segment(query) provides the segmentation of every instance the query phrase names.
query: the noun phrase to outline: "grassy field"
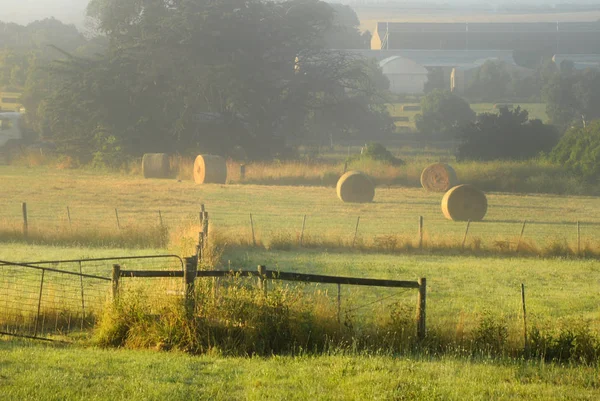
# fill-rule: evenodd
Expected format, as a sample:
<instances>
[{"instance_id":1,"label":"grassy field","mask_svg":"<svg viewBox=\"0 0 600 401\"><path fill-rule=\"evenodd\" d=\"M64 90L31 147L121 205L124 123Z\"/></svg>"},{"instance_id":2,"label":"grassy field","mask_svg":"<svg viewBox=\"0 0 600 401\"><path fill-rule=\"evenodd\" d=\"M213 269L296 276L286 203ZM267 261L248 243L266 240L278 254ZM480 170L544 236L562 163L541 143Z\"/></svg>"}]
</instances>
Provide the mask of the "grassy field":
<instances>
[{"instance_id":1,"label":"grassy field","mask_svg":"<svg viewBox=\"0 0 600 401\"><path fill-rule=\"evenodd\" d=\"M418 103L396 103L388 105L388 109L392 117L409 117L409 122L397 122L396 126L405 126L414 129L415 127L415 116L421 112L419 111L403 111L402 108L405 105L418 105ZM548 116L546 112L546 105L543 103L520 103L512 103L514 108L519 107L529 112L529 119L539 119L544 122L548 122ZM483 113L498 113L499 109L494 107L494 103L473 103L471 106L472 110L478 114Z\"/></svg>"},{"instance_id":2,"label":"grassy field","mask_svg":"<svg viewBox=\"0 0 600 401\"><path fill-rule=\"evenodd\" d=\"M0 339L0 400L187 400L191 399L212 400L470 400L595 400L600 383L598 367L572 367L532 362L476 360L399 358L388 356L352 356L336 355L316 357L226 358L215 356L188 356L184 354L53 346L7 341Z\"/></svg>"},{"instance_id":3,"label":"grassy field","mask_svg":"<svg viewBox=\"0 0 600 401\"><path fill-rule=\"evenodd\" d=\"M126 175L110 175L78 170L54 170L43 168L0 167L4 196L0 200L0 220L4 231L3 240L17 240L22 229L21 202L27 201L30 232L37 230L69 236L70 230L85 229L101 230L119 234L114 209L119 211L121 229L129 228L139 231L159 225L159 209L165 225L176 227L197 221L201 203L206 205L213 228L223 233L231 233L250 241L250 213L252 213L257 240L268 245L274 236L297 236L302 226L303 216L307 215L305 233L306 242L320 238L351 240L359 217L358 239L368 241L392 235L416 241L418 216L424 216L425 244L462 243L466 223L447 221L441 213L441 195L415 188L381 187L377 189L374 204L344 204L336 197L334 189L325 187L300 187L245 185L196 185L189 181L163 180L145 180L139 177ZM518 195L506 193L488 193L488 212L484 221L471 224L466 244L478 239L491 248L496 241L517 241L523 221L527 220L523 241L534 241L540 248L558 241L574 247L577 239L576 221L581 220L581 247L588 245L595 247L600 237L600 214L597 197L574 197L539 195ZM72 228L67 221L67 205L70 209Z\"/></svg>"}]
</instances>

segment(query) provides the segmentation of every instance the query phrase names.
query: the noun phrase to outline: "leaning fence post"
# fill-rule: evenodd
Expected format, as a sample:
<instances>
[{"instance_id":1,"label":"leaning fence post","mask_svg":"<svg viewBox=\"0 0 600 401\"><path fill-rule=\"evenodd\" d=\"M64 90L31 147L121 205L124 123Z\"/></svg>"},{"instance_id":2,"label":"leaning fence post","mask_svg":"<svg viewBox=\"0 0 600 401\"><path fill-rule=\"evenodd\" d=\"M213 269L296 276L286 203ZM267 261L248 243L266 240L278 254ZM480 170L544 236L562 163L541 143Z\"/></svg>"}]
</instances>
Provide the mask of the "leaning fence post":
<instances>
[{"instance_id":1,"label":"leaning fence post","mask_svg":"<svg viewBox=\"0 0 600 401\"><path fill-rule=\"evenodd\" d=\"M33 337L37 336L40 318L41 312L41 305L42 301L43 289L45 273L45 268L42 272L39 291L39 295L37 308L37 312L35 321L35 325Z\"/></svg>"},{"instance_id":2,"label":"leaning fence post","mask_svg":"<svg viewBox=\"0 0 600 401\"><path fill-rule=\"evenodd\" d=\"M117 302L119 295L119 283L121 272L121 268L119 264L113 264L111 282L112 280L112 296L113 302Z\"/></svg>"},{"instance_id":3,"label":"leaning fence post","mask_svg":"<svg viewBox=\"0 0 600 401\"><path fill-rule=\"evenodd\" d=\"M251 227L252 243L255 248L256 245L255 234L254 229L253 218L251 212L250 214L250 223Z\"/></svg>"},{"instance_id":4,"label":"leaning fence post","mask_svg":"<svg viewBox=\"0 0 600 401\"><path fill-rule=\"evenodd\" d=\"M516 247L516 252L518 252L520 247L521 242L523 237L526 224L526 220L524 220L522 226L520 234Z\"/></svg>"},{"instance_id":5,"label":"leaning fence post","mask_svg":"<svg viewBox=\"0 0 600 401\"><path fill-rule=\"evenodd\" d=\"M120 231L121 229L119 217L118 210L119 209L115 208L115 212L117 227Z\"/></svg>"},{"instance_id":6,"label":"leaning fence post","mask_svg":"<svg viewBox=\"0 0 600 401\"><path fill-rule=\"evenodd\" d=\"M426 335L426 278L421 278L418 280L419 288L417 310L417 338L422 341Z\"/></svg>"},{"instance_id":7,"label":"leaning fence post","mask_svg":"<svg viewBox=\"0 0 600 401\"><path fill-rule=\"evenodd\" d=\"M299 246L302 247L303 245L303 239L305 227L306 219L306 215L304 215L302 224L302 228L299 241Z\"/></svg>"},{"instance_id":8,"label":"leaning fence post","mask_svg":"<svg viewBox=\"0 0 600 401\"><path fill-rule=\"evenodd\" d=\"M189 257L185 259L184 277L185 293L185 307L186 313L188 317L192 317L195 310L195 280L197 273L197 261L196 257Z\"/></svg>"},{"instance_id":9,"label":"leaning fence post","mask_svg":"<svg viewBox=\"0 0 600 401\"><path fill-rule=\"evenodd\" d=\"M418 234L419 246L418 244L419 249L421 249L423 244L423 216L419 216Z\"/></svg>"},{"instance_id":10,"label":"leaning fence post","mask_svg":"<svg viewBox=\"0 0 600 401\"><path fill-rule=\"evenodd\" d=\"M470 218L467 222L466 228L462 243L461 249L464 250L465 245L469 230L470 224L471 223Z\"/></svg>"},{"instance_id":11,"label":"leaning fence post","mask_svg":"<svg viewBox=\"0 0 600 401\"><path fill-rule=\"evenodd\" d=\"M267 288L266 277L267 271L266 266L262 265L258 265L258 274L259 272L258 281L258 288L263 290L265 297L267 294Z\"/></svg>"},{"instance_id":12,"label":"leaning fence post","mask_svg":"<svg viewBox=\"0 0 600 401\"><path fill-rule=\"evenodd\" d=\"M28 221L27 208L27 204L26 202L22 202L22 206L23 224L23 234L26 239L28 236Z\"/></svg>"},{"instance_id":13,"label":"leaning fence post","mask_svg":"<svg viewBox=\"0 0 600 401\"><path fill-rule=\"evenodd\" d=\"M356 227L355 225L355 230L352 243L352 248L354 248L356 240L358 230L360 221L360 214L357 218Z\"/></svg>"}]
</instances>

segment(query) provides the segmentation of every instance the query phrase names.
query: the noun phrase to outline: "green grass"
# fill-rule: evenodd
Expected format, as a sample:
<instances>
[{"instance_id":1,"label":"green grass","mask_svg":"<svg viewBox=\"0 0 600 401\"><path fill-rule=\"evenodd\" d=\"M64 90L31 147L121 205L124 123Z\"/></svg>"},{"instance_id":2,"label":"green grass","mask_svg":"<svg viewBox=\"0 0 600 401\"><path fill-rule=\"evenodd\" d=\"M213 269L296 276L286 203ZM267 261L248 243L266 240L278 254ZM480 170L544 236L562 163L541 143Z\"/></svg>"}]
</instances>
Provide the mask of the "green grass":
<instances>
[{"instance_id":1,"label":"green grass","mask_svg":"<svg viewBox=\"0 0 600 401\"><path fill-rule=\"evenodd\" d=\"M477 360L400 358L389 356L367 356L337 355L314 357L227 358L217 356L188 356L183 354L146 351L108 350L89 348L66 347L6 341L0 338L0 400L188 400L192 399L211 400L476 400L595 400L600 384L598 367L573 367L533 362Z\"/></svg>"},{"instance_id":2,"label":"green grass","mask_svg":"<svg viewBox=\"0 0 600 401\"><path fill-rule=\"evenodd\" d=\"M177 227L185 223L196 222L201 203L205 204L214 228L250 239L249 213L253 213L254 227L257 238L267 245L274 236L284 234L297 235L301 229L303 216L307 215L305 235L309 237L323 236L351 241L358 215L361 219L357 236L372 239L379 236L400 235L416 240L418 216L425 216L425 241L462 243L466 223L447 221L441 213L441 193L429 193L417 188L380 187L376 191L375 202L368 204L344 204L337 197L333 188L247 185L196 185L191 181L161 180L145 180L140 177L124 175L104 175L87 171L66 171L37 168L0 167L5 197L0 198L0 220L2 227L12 230L21 226L21 201L28 202L30 230L54 230L58 227L67 227L66 206L70 207L73 223L91 229L117 231L114 208L118 208L122 227L156 227L160 209L166 225ZM600 235L600 210L597 206L598 198L579 196L522 195L492 192L487 194L489 207L484 221L471 224L468 241L479 238L492 248L495 241L512 241L515 246L524 219L528 221L523 240L536 242L541 248L551 241L566 241L574 248L577 238L576 221L581 220L581 245L597 246ZM459 177L478 166L472 165L464 171L457 167ZM498 164L498 174L502 173L503 165ZM3 239L13 241L14 235ZM178 236L173 228L170 235Z\"/></svg>"}]
</instances>

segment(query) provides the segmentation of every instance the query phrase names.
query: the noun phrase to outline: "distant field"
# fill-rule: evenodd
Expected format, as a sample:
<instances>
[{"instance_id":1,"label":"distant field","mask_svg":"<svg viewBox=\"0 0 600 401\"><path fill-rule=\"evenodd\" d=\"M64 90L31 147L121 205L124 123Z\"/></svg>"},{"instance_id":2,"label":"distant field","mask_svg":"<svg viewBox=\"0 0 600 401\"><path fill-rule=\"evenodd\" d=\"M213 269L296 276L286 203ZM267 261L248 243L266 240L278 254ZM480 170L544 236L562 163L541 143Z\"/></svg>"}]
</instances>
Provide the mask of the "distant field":
<instances>
[{"instance_id":1,"label":"distant field","mask_svg":"<svg viewBox=\"0 0 600 401\"><path fill-rule=\"evenodd\" d=\"M4 196L0 200L0 222L3 228L12 228L20 232L22 225L21 202L27 201L30 229L68 229L67 205L70 211L73 226L118 230L114 208L118 208L121 227L146 227L159 225L159 209L166 225L174 226L197 221L200 204L204 203L216 228L249 238L250 230L249 213L253 214L254 226L257 236L267 243L275 236L281 234L296 235L301 228L303 216L307 215L306 236L332 236L347 240L353 235L357 217L361 217L358 236L371 239L376 236L395 235L416 238L418 216L425 216L425 240L460 242L464 233L466 223L447 221L441 213L441 193L428 193L420 188L382 187L377 189L374 204L343 204L337 197L334 188L248 185L195 185L192 181L162 180L145 180L138 176L96 173L78 170L53 170L42 167L30 169L0 166ZM522 221L528 221L524 236L525 240L534 240L542 247L551 240L566 241L572 246L576 240L576 221L581 220L582 247L585 243L596 244L600 235L600 211L597 197L536 195L518 195L506 193L488 193L488 212L483 222L472 223L468 239L479 238L490 246L496 240L514 240L520 233ZM457 169L460 178L463 170Z\"/></svg>"},{"instance_id":2,"label":"distant field","mask_svg":"<svg viewBox=\"0 0 600 401\"><path fill-rule=\"evenodd\" d=\"M479 11L470 12L445 10L440 11L430 10L406 9L390 7L381 7L355 6L353 7L357 14L361 23L359 28L363 31L368 30L374 33L377 21L400 22L563 22L586 21L596 21L600 19L600 11L582 12L548 13L529 13L519 14L497 13L486 13Z\"/></svg>"},{"instance_id":3,"label":"distant field","mask_svg":"<svg viewBox=\"0 0 600 401\"><path fill-rule=\"evenodd\" d=\"M409 122L397 122L396 126L406 126L411 128L415 128L415 115L421 113L418 111L403 111L402 107L406 105L418 105L418 103L395 103L388 106L388 109L392 117L409 117ZM548 117L546 111L546 107L545 103L520 103L516 102L514 103L502 103L505 104L512 104L514 108L519 106L523 109L529 111L529 119L539 119L544 122L548 122ZM498 113L499 109L494 107L494 103L472 103L471 108L477 113Z\"/></svg>"}]
</instances>

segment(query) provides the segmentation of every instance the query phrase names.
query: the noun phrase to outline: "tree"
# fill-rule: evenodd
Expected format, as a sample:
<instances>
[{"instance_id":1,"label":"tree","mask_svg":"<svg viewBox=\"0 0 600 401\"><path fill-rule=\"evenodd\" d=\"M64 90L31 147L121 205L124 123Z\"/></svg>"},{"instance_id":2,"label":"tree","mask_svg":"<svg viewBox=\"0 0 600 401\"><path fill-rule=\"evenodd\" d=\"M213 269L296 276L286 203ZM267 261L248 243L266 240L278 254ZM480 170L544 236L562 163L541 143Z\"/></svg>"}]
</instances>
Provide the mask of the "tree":
<instances>
[{"instance_id":1,"label":"tree","mask_svg":"<svg viewBox=\"0 0 600 401\"><path fill-rule=\"evenodd\" d=\"M563 166L590 181L597 182L600 177L600 121L595 121L583 127L574 127L568 130L563 136L560 141L552 150L548 156L549 160Z\"/></svg>"},{"instance_id":2,"label":"tree","mask_svg":"<svg viewBox=\"0 0 600 401\"><path fill-rule=\"evenodd\" d=\"M472 80L467 87L466 94L470 99L475 99L486 102L493 102L499 99L505 99L509 91L511 76L507 71L504 62L501 62L488 60L477 70Z\"/></svg>"},{"instance_id":3,"label":"tree","mask_svg":"<svg viewBox=\"0 0 600 401\"><path fill-rule=\"evenodd\" d=\"M442 90L436 89L421 99L421 114L416 114L415 121L417 130L424 135L430 136L438 134L447 137L452 136L457 126L473 121L475 118L475 114L465 100L447 90Z\"/></svg>"},{"instance_id":4,"label":"tree","mask_svg":"<svg viewBox=\"0 0 600 401\"><path fill-rule=\"evenodd\" d=\"M580 125L588 121L595 119L600 118L600 70L594 69L589 69L582 72L578 72L567 68L554 76L544 88L543 93L547 113L553 123L564 129L572 125Z\"/></svg>"},{"instance_id":5,"label":"tree","mask_svg":"<svg viewBox=\"0 0 600 401\"><path fill-rule=\"evenodd\" d=\"M443 90L446 86L444 75L443 68L439 67L429 67L428 70L428 79L424 86L424 92L429 93L436 89Z\"/></svg>"},{"instance_id":6,"label":"tree","mask_svg":"<svg viewBox=\"0 0 600 401\"><path fill-rule=\"evenodd\" d=\"M558 132L553 126L544 124L539 120L528 120L528 111L517 108L512 111L502 107L498 115L486 113L479 114L476 121L462 126L458 129L460 144L457 150L457 160L491 160L506 159L521 160L534 157L541 152L549 152L558 140Z\"/></svg>"},{"instance_id":7,"label":"tree","mask_svg":"<svg viewBox=\"0 0 600 401\"><path fill-rule=\"evenodd\" d=\"M83 160L98 159L98 152L120 155L139 155L146 152L214 153L226 156L240 146L250 158L280 157L290 145L309 137L388 129L387 112L377 97L377 73L367 63L341 51L326 51L326 34L332 27L333 9L324 2L305 0L271 3L259 1L223 0L200 2L193 0L91 0L88 11L109 42L105 53L91 57L64 52L66 60L55 62L51 68L52 87L38 116L38 126L48 126L48 137L60 144L63 150L76 154ZM111 162L119 159L111 156L104 159Z\"/></svg>"}]
</instances>

